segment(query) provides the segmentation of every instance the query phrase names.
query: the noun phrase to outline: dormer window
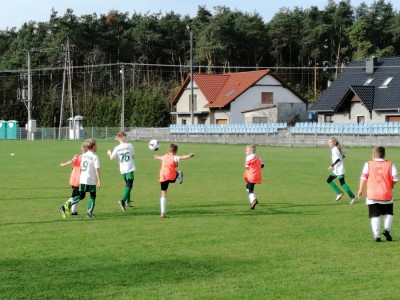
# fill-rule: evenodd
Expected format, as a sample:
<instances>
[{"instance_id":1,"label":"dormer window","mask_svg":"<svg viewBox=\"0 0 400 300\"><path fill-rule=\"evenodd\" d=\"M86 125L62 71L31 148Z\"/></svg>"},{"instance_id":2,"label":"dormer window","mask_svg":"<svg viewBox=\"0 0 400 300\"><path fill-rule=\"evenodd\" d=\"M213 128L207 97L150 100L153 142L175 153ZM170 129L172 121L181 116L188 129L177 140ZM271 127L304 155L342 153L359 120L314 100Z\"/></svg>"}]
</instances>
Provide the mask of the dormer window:
<instances>
[{"instance_id":1,"label":"dormer window","mask_svg":"<svg viewBox=\"0 0 400 300\"><path fill-rule=\"evenodd\" d=\"M373 78L369 78L365 81L364 86L369 86L372 81L375 79Z\"/></svg>"},{"instance_id":2,"label":"dormer window","mask_svg":"<svg viewBox=\"0 0 400 300\"><path fill-rule=\"evenodd\" d=\"M387 88L389 84L393 79L395 77L388 77L382 84L379 88Z\"/></svg>"}]
</instances>

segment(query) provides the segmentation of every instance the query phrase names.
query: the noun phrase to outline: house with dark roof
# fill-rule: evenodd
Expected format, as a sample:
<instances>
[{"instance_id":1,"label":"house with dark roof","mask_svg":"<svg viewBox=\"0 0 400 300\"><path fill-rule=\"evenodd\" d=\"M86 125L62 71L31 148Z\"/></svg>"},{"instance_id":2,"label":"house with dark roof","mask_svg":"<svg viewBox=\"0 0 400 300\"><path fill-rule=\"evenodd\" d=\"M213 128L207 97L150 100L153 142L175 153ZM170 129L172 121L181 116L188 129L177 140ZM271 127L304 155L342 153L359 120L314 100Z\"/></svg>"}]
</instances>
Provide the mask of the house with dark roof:
<instances>
[{"instance_id":1,"label":"house with dark roof","mask_svg":"<svg viewBox=\"0 0 400 300\"><path fill-rule=\"evenodd\" d=\"M290 88L286 83L270 70L266 70L221 74L194 74L193 84L189 75L171 101L172 107L172 113L175 117L177 124L236 124L289 122L294 118L307 120L307 101Z\"/></svg>"},{"instance_id":2,"label":"house with dark roof","mask_svg":"<svg viewBox=\"0 0 400 300\"><path fill-rule=\"evenodd\" d=\"M364 61L355 61L349 64L333 83L325 91L310 109L318 115L318 122L353 123L384 122L394 122L400 121L400 57L394 58L373 58L368 58Z\"/></svg>"}]
</instances>

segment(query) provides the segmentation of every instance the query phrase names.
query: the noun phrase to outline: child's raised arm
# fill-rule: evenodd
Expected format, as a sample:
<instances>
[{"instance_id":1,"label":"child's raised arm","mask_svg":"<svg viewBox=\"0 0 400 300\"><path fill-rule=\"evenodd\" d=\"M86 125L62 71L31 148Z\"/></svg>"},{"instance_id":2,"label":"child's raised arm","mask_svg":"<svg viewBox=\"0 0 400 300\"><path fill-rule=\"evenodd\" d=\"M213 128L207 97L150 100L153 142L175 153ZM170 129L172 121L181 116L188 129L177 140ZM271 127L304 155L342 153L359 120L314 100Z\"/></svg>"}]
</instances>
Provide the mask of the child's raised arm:
<instances>
[{"instance_id":1,"label":"child's raised arm","mask_svg":"<svg viewBox=\"0 0 400 300\"><path fill-rule=\"evenodd\" d=\"M190 153L190 154L180 156L179 160L183 160L194 157L194 153Z\"/></svg>"}]
</instances>

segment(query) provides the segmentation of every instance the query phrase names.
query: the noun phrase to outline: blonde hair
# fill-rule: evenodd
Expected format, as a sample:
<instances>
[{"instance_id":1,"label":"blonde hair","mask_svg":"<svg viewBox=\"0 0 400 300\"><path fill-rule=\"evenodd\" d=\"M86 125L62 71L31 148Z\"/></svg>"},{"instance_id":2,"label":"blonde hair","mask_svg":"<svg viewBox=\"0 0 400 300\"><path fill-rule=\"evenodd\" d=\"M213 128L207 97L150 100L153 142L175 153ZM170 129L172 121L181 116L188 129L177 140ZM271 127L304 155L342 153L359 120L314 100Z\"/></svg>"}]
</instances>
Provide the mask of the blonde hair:
<instances>
[{"instance_id":1,"label":"blonde hair","mask_svg":"<svg viewBox=\"0 0 400 300\"><path fill-rule=\"evenodd\" d=\"M256 146L252 144L248 144L250 145L246 145L248 146L246 147L252 151L252 153L256 153Z\"/></svg>"},{"instance_id":2,"label":"blonde hair","mask_svg":"<svg viewBox=\"0 0 400 300\"><path fill-rule=\"evenodd\" d=\"M91 150L97 145L96 140L92 139L87 139L83 142L82 146L82 150L85 152L89 151L87 150Z\"/></svg>"},{"instance_id":3,"label":"blonde hair","mask_svg":"<svg viewBox=\"0 0 400 300\"><path fill-rule=\"evenodd\" d=\"M344 148L335 137L330 137L329 140L335 144L335 145L338 149L341 154L344 154Z\"/></svg>"}]
</instances>

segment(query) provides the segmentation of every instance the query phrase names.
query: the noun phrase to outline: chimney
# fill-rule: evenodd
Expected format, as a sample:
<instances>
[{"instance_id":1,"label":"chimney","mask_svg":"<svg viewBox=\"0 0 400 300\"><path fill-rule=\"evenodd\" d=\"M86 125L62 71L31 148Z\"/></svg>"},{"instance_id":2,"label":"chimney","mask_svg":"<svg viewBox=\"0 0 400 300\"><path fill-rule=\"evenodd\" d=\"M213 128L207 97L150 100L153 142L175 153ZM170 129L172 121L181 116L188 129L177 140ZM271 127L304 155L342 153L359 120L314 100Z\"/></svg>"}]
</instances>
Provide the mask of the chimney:
<instances>
[{"instance_id":1,"label":"chimney","mask_svg":"<svg viewBox=\"0 0 400 300\"><path fill-rule=\"evenodd\" d=\"M377 60L374 56L370 57L367 57L366 60L366 66L365 71L366 69L366 74L368 74L369 75L374 73L374 70L375 64Z\"/></svg>"}]
</instances>

